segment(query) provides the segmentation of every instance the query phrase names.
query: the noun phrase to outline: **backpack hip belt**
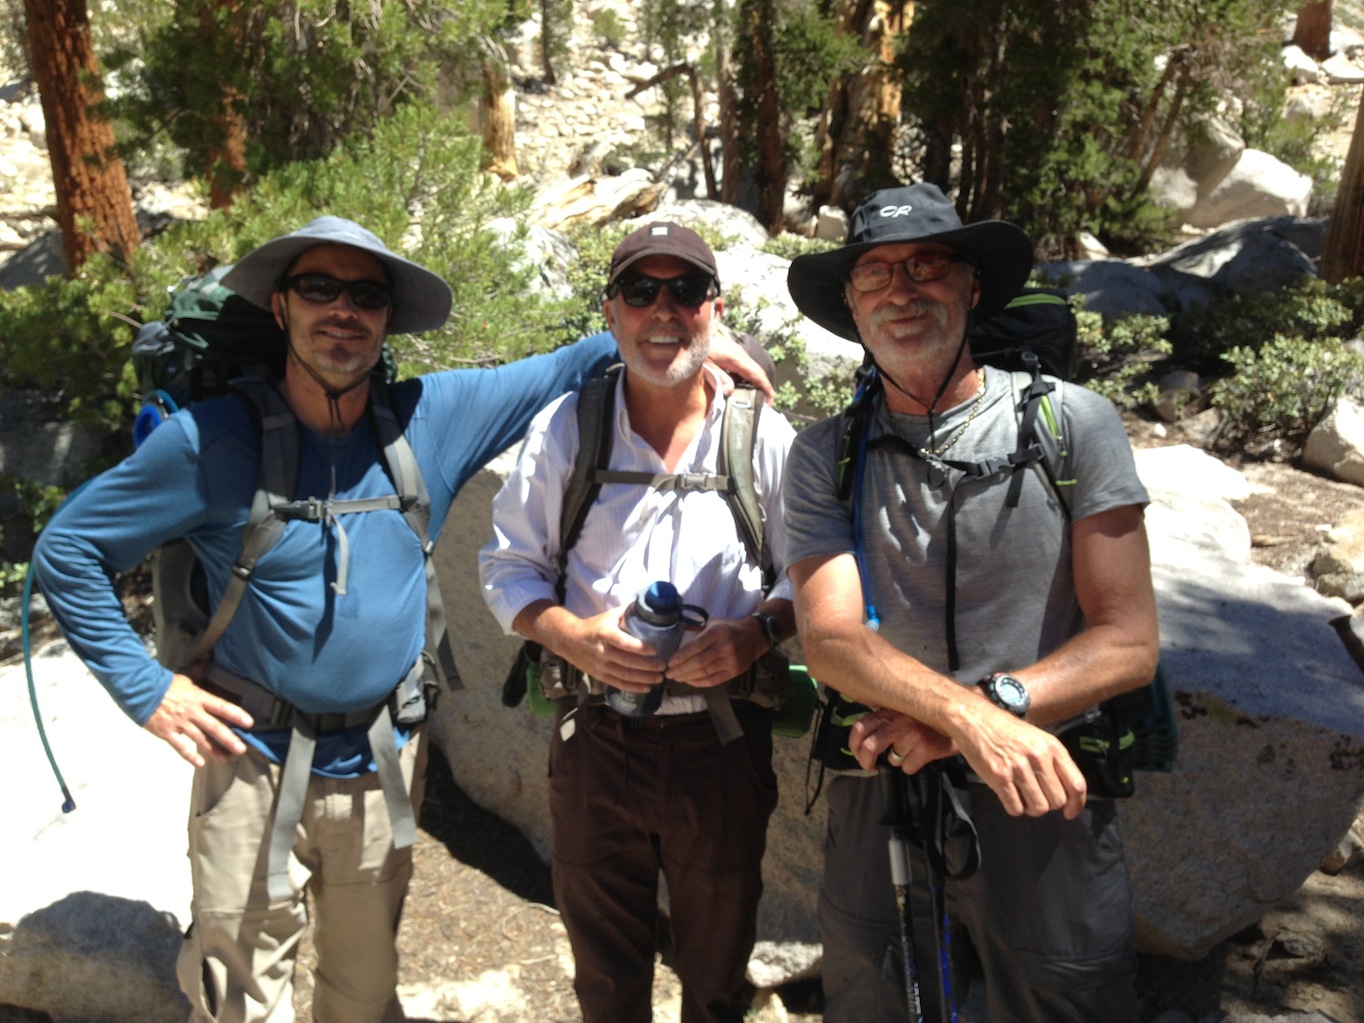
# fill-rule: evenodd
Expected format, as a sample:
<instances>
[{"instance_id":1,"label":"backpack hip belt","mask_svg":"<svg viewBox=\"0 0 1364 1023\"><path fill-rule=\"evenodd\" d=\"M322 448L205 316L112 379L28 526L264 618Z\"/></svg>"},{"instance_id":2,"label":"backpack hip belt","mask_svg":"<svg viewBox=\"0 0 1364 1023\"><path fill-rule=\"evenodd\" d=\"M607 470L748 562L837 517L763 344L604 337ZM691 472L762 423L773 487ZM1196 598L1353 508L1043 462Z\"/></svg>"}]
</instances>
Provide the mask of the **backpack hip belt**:
<instances>
[{"instance_id":1,"label":"backpack hip belt","mask_svg":"<svg viewBox=\"0 0 1364 1023\"><path fill-rule=\"evenodd\" d=\"M771 670L772 665L763 663L774 656L782 662L786 657L778 651L770 651L737 676L717 686L705 688L670 680L665 682L668 696L703 696L714 689L725 692L728 698L749 701L765 707L776 707L788 695L781 684L780 673ZM545 651L541 660L542 690L547 699L561 699L572 696L583 702L604 696L604 684L556 655ZM548 678L545 673L545 667L551 667Z\"/></svg>"},{"instance_id":2,"label":"backpack hip belt","mask_svg":"<svg viewBox=\"0 0 1364 1023\"><path fill-rule=\"evenodd\" d=\"M768 709L779 707L789 696L791 685L788 659L780 651L770 650L739 675L720 685L704 688L668 680L666 694L672 696L699 696L703 698L722 745L744 734L730 701L741 700ZM604 684L552 653L542 652L540 677L543 694L549 699L576 697L580 704L603 702Z\"/></svg>"},{"instance_id":3,"label":"backpack hip belt","mask_svg":"<svg viewBox=\"0 0 1364 1023\"><path fill-rule=\"evenodd\" d=\"M427 718L429 703L423 658L418 658L387 699L372 707L347 714L310 714L298 710L292 703L266 691L261 685L209 663L204 672L205 687L242 706L256 719L257 709L262 713L251 731L291 729L290 743L283 763L274 816L269 827L267 893L271 899L287 898L291 892L288 870L289 857L306 798L317 737L368 723L367 737L390 821L395 849L410 847L416 840L416 816L402 773L394 735L394 722L415 725Z\"/></svg>"},{"instance_id":4,"label":"backpack hip belt","mask_svg":"<svg viewBox=\"0 0 1364 1023\"><path fill-rule=\"evenodd\" d=\"M241 707L253 718L252 733L291 729L298 719L306 719L314 735L320 736L332 734L361 725L369 725L386 706L394 722L415 724L425 720L434 704L435 687L428 687L424 681L423 663L419 659L385 700L359 711L310 713L301 711L291 702L270 692L255 681L232 673L213 662L208 663L198 686Z\"/></svg>"}]
</instances>

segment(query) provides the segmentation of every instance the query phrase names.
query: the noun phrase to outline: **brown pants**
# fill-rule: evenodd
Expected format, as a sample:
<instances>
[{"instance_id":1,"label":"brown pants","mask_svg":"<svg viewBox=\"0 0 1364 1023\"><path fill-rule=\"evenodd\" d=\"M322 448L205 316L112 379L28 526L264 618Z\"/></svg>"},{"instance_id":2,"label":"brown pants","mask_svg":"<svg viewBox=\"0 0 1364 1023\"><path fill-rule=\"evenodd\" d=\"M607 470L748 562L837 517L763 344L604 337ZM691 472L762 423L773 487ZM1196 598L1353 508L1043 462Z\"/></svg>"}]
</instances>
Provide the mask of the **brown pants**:
<instances>
[{"instance_id":1,"label":"brown pants","mask_svg":"<svg viewBox=\"0 0 1364 1023\"><path fill-rule=\"evenodd\" d=\"M553 829L553 878L555 894L575 957L575 986L585 1023L649 1023L658 913L658 875L666 878L677 972L683 984L682 1023L736 1023L744 1017L744 977L754 941L767 822L777 802L776 781L771 765L771 715L750 703L734 704L745 736L722 747L707 713L628 720L602 706L560 711L550 749L550 800Z\"/></svg>"},{"instance_id":2,"label":"brown pants","mask_svg":"<svg viewBox=\"0 0 1364 1023\"><path fill-rule=\"evenodd\" d=\"M289 864L293 893L286 899L271 902L266 893L267 855L266 838L282 769L252 750L228 763L210 762L195 772L189 830L189 853L193 885L192 924L179 957L177 975L191 1006L190 1023L291 1023L294 961L308 918L305 891L311 893L316 916L314 939L317 956L313 1009L315 1023L378 1023L395 1007L397 975L396 931L412 870L412 848L394 849L385 800L375 773L347 780L312 776ZM399 754L415 807L420 805L424 781L425 737L420 727Z\"/></svg>"}]
</instances>

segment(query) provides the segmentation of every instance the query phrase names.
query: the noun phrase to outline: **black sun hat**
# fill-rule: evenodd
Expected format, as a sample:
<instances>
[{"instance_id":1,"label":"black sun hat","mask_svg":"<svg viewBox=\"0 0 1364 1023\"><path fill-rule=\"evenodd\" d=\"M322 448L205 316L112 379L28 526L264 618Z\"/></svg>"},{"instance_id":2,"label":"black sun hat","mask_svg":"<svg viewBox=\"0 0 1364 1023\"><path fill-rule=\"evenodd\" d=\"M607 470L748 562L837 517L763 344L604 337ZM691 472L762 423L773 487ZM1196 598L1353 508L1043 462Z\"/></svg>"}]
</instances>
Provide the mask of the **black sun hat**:
<instances>
[{"instance_id":1,"label":"black sun hat","mask_svg":"<svg viewBox=\"0 0 1364 1023\"><path fill-rule=\"evenodd\" d=\"M845 339L861 341L845 298L845 286L851 267L862 253L877 246L934 241L950 246L973 262L979 275L980 299L973 312L974 323L983 321L1005 306L1024 286L1033 265L1033 243L1024 231L1008 221L990 220L964 225L951 202L931 183L875 191L854 210L845 246L825 252L796 256L788 270L788 290L798 309L817 324Z\"/></svg>"},{"instance_id":2,"label":"black sun hat","mask_svg":"<svg viewBox=\"0 0 1364 1023\"><path fill-rule=\"evenodd\" d=\"M451 288L440 276L394 253L374 234L353 221L335 216L324 216L315 219L296 231L264 243L239 260L220 283L260 307L270 309L272 295L281 288L285 273L306 250L321 244L340 244L363 250L377 258L384 267L393 296L393 314L387 326L388 334L419 332L440 328L448 318L452 304Z\"/></svg>"}]
</instances>

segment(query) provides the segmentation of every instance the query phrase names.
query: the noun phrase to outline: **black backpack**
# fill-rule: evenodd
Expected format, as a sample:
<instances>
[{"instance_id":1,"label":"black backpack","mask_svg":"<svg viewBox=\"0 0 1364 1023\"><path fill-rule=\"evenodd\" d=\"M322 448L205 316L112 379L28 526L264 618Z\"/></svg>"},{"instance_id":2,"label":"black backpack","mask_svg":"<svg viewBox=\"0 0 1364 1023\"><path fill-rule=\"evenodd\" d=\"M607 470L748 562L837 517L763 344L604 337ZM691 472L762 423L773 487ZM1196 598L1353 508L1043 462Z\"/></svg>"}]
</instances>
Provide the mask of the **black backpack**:
<instances>
[{"instance_id":1,"label":"black backpack","mask_svg":"<svg viewBox=\"0 0 1364 1023\"><path fill-rule=\"evenodd\" d=\"M1025 353L1036 356L1040 371L1063 380L1073 379L1078 360L1078 332L1075 314L1065 294L1059 290L1029 287L1024 289L1001 310L971 329L968 335L968 345L976 363L1013 371L1032 371Z\"/></svg>"}]
</instances>

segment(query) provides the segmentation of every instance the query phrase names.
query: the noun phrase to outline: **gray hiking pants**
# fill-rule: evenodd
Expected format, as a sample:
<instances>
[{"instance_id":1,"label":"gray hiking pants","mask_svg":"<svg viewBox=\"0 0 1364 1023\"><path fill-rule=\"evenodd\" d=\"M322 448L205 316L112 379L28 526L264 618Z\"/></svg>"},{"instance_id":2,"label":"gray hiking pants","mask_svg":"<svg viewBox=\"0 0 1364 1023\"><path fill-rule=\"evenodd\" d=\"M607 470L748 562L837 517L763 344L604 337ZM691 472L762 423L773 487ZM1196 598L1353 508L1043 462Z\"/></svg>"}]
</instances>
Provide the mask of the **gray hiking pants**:
<instances>
[{"instance_id":1,"label":"gray hiking pants","mask_svg":"<svg viewBox=\"0 0 1364 1023\"><path fill-rule=\"evenodd\" d=\"M1135 960L1129 886L1113 801L1095 800L1072 822L1055 813L1042 818L1010 817L985 785L970 785L972 815L980 834L982 866L973 879L945 884L946 904L951 923L956 1002L963 1003L970 974L986 983L991 1023L1136 1023ZM876 778L835 777L827 788L829 819L819 912L824 948L825 1023L898 1023L908 1018L905 974L888 852L889 829L881 824L882 804ZM926 865L916 854L913 878L913 934L925 1020L939 1020L939 969Z\"/></svg>"}]
</instances>

